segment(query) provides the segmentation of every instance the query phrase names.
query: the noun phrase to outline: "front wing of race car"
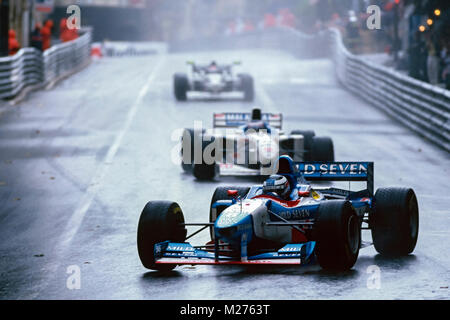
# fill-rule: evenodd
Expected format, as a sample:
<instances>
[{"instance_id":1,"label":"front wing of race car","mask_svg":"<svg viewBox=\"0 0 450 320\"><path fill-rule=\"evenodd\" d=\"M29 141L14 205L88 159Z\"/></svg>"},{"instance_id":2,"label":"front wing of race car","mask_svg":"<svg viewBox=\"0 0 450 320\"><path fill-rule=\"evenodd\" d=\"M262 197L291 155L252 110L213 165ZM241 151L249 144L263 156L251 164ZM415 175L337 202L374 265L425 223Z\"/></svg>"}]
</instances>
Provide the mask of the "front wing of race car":
<instances>
[{"instance_id":1,"label":"front wing of race car","mask_svg":"<svg viewBox=\"0 0 450 320\"><path fill-rule=\"evenodd\" d=\"M240 257L235 257L226 255L226 250L223 249L223 245L216 244L211 246L209 251L207 246L194 247L189 243L175 243L167 241L155 244L155 264L199 265L308 265L314 262L314 255L315 241L296 244L288 244L277 250L266 252L251 256L247 256L245 243L241 244L244 246L240 251Z\"/></svg>"}]
</instances>

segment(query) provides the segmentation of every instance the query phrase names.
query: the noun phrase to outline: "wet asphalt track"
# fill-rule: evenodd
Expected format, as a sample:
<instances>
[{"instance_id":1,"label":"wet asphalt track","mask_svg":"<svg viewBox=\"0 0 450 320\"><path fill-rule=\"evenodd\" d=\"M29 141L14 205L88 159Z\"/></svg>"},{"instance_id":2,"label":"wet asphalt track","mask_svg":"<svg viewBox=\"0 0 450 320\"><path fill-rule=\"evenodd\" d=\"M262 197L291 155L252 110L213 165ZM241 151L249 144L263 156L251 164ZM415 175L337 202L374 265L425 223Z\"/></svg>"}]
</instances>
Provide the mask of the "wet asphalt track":
<instances>
[{"instance_id":1,"label":"wet asphalt track","mask_svg":"<svg viewBox=\"0 0 450 320\"><path fill-rule=\"evenodd\" d=\"M300 61L285 53L270 51L234 51L100 60L51 90L33 93L27 100L14 107L0 102L0 299L365 299L450 298L450 234L449 155L390 119L384 114L344 90L335 82L331 62L323 60ZM375 160L375 186L413 186L418 196L421 220L418 245L413 255L393 260L380 257L372 247L361 250L359 260L352 271L340 274L325 273L317 267L248 269L240 267L184 266L166 275L148 271L141 266L136 250L136 230L140 211L148 200L175 200L182 206L187 222L207 221L211 195L217 185L258 183L257 180L229 178L211 182L196 182L192 176L183 174L180 167L170 161L170 154L177 143L170 139L174 130L193 126L194 120L201 120L210 127L214 111L249 111L255 104L267 111L284 113L284 129L314 129L318 135L329 135L334 139L337 160ZM207 61L213 58L219 61L241 60L257 80L256 103L245 103L237 99L202 100L197 98L186 103L176 103L172 93L172 73L185 69L185 60ZM78 265L81 271L81 290L70 290L66 288L67 267ZM370 276L367 269L376 264L381 270L381 289L369 289L366 284ZM199 244L209 239L206 232L196 238Z\"/></svg>"}]
</instances>

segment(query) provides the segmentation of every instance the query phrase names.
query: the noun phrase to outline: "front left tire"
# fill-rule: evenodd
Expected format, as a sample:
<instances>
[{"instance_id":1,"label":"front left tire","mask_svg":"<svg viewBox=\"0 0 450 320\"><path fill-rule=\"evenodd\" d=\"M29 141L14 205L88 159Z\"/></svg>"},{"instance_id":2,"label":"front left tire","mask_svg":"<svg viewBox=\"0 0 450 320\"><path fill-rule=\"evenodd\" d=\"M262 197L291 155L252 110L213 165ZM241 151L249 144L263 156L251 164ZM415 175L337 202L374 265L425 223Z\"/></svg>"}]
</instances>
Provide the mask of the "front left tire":
<instances>
[{"instance_id":1,"label":"front left tire","mask_svg":"<svg viewBox=\"0 0 450 320\"><path fill-rule=\"evenodd\" d=\"M328 200L320 204L318 210L318 214L314 228L314 236L316 243L316 255L320 266L324 269L336 271L345 271L351 269L356 262L358 256L361 243L361 222L350 202L342 200Z\"/></svg>"},{"instance_id":2,"label":"front left tire","mask_svg":"<svg viewBox=\"0 0 450 320\"><path fill-rule=\"evenodd\" d=\"M155 244L165 241L180 242L184 242L186 238L187 230L182 224L184 223L184 216L182 211L178 204L174 202L164 201L152 201L147 203L142 212L139 220L137 234L137 246L140 259L144 267L148 269L162 271L169 271L177 266L174 264L155 264Z\"/></svg>"}]
</instances>

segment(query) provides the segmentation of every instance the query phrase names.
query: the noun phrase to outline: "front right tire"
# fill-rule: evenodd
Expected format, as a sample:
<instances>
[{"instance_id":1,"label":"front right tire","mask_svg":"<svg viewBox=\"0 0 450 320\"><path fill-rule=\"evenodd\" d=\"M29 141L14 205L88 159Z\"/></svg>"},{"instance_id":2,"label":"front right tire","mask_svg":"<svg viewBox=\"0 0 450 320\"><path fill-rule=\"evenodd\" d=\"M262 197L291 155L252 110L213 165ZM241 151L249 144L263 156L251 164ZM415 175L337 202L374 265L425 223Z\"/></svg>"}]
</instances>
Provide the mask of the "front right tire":
<instances>
[{"instance_id":1,"label":"front right tire","mask_svg":"<svg viewBox=\"0 0 450 320\"><path fill-rule=\"evenodd\" d=\"M417 243L419 227L419 213L417 199L413 189L409 188L379 188L376 192L374 198L374 206L373 210L369 215L369 225L371 229L373 242L375 248L380 254L394 256L402 256L410 254L414 249Z\"/></svg>"}]
</instances>

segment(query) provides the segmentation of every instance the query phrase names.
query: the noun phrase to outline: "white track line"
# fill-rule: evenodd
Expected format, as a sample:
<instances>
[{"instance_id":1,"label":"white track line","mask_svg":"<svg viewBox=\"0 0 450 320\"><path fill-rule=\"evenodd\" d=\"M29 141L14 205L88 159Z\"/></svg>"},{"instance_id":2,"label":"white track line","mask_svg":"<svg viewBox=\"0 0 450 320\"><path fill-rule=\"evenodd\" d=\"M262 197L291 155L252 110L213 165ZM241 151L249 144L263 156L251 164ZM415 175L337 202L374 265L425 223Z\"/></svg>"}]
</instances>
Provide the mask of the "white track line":
<instances>
[{"instance_id":1,"label":"white track line","mask_svg":"<svg viewBox=\"0 0 450 320\"><path fill-rule=\"evenodd\" d=\"M140 106L144 97L148 94L151 85L165 60L164 58L160 58L156 66L153 70L145 85L141 89L135 102L128 112L126 120L123 126L117 135L113 143L110 147L104 161L100 166L83 196L78 206L67 223L63 235L62 240L59 245L60 248L66 249L70 244L78 230L83 220L86 213L90 207L97 193L99 187L115 157L125 135L129 129Z\"/></svg>"},{"instance_id":2,"label":"white track line","mask_svg":"<svg viewBox=\"0 0 450 320\"><path fill-rule=\"evenodd\" d=\"M72 214L65 227L57 244L55 249L57 261L47 268L50 279L54 277L59 266L59 260L62 259L65 253L69 248L82 223L87 212L91 206L98 192L100 186L122 143L124 137L131 125L139 108L142 103L143 99L148 93L155 78L165 61L166 56L164 54L158 61L145 84L140 91L137 98L132 106L129 110L123 126L115 138L113 143L110 147L104 161L98 168L87 189L83 195L78 205ZM50 282L47 276L41 281L41 285L35 286L37 290L26 299L33 299L37 297L43 288Z\"/></svg>"}]
</instances>

